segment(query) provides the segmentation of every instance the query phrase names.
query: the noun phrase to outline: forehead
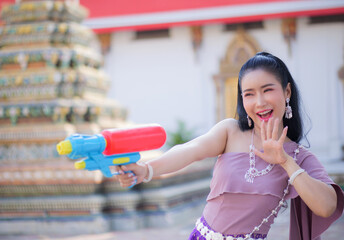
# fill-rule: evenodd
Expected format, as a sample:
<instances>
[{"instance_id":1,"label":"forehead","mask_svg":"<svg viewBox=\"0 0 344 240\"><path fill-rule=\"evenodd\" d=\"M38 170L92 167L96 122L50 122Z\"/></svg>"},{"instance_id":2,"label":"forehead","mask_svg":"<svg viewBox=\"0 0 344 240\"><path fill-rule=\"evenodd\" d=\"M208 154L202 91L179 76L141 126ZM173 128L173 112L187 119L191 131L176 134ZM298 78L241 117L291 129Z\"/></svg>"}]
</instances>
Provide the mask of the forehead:
<instances>
[{"instance_id":1,"label":"forehead","mask_svg":"<svg viewBox=\"0 0 344 240\"><path fill-rule=\"evenodd\" d=\"M269 72L262 69L257 69L248 72L245 74L241 81L241 87L243 92L246 89L252 89L259 88L265 85L270 84L271 84L282 87L280 82L277 78L276 76Z\"/></svg>"}]
</instances>

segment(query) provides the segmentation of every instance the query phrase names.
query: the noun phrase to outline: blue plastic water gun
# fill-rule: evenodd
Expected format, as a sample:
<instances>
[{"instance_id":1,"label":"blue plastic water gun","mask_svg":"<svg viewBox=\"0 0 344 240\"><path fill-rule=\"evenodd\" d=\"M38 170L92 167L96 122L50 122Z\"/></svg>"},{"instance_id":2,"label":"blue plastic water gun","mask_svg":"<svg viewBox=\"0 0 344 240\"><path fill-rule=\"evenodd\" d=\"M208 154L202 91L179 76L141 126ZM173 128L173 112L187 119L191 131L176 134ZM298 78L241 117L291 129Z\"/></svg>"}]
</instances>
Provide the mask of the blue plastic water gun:
<instances>
[{"instance_id":1,"label":"blue plastic water gun","mask_svg":"<svg viewBox=\"0 0 344 240\"><path fill-rule=\"evenodd\" d=\"M124 165L135 163L140 160L141 157L139 152L149 150L156 149L162 147L166 140L166 132L161 126L154 124L131 128L108 129L101 132L101 134L90 135L80 134L73 134L57 144L57 152L61 155L66 155L72 160L83 158L82 160L75 162L75 169L85 169L91 171L96 170L100 170L105 177L111 177L119 174L118 172L112 173L110 170L109 166ZM131 186L132 188L136 183Z\"/></svg>"}]
</instances>

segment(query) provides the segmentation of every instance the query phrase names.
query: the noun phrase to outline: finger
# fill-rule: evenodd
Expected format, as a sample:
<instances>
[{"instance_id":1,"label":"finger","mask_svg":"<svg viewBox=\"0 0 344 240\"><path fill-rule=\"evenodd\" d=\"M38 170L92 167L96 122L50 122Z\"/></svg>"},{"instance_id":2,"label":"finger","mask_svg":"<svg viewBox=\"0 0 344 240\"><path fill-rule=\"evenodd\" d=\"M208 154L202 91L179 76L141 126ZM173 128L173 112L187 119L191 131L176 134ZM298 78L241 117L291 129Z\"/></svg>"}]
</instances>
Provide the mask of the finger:
<instances>
[{"instance_id":1,"label":"finger","mask_svg":"<svg viewBox=\"0 0 344 240\"><path fill-rule=\"evenodd\" d=\"M128 178L122 181L121 180L121 185L124 186L128 187L134 184L135 183L136 185L137 181L137 178L135 177L130 177L132 178Z\"/></svg>"},{"instance_id":2,"label":"finger","mask_svg":"<svg viewBox=\"0 0 344 240\"><path fill-rule=\"evenodd\" d=\"M129 171L137 171L138 167L139 166L135 163L130 164L121 166L122 170L126 172Z\"/></svg>"},{"instance_id":3,"label":"finger","mask_svg":"<svg viewBox=\"0 0 344 240\"><path fill-rule=\"evenodd\" d=\"M266 136L267 134L267 139L271 139L272 137L273 126L274 122L274 118L270 118L268 121L267 126L267 132Z\"/></svg>"},{"instance_id":4,"label":"finger","mask_svg":"<svg viewBox=\"0 0 344 240\"><path fill-rule=\"evenodd\" d=\"M266 139L266 132L265 121L262 121L261 124L261 137L262 141L265 141Z\"/></svg>"},{"instance_id":5,"label":"finger","mask_svg":"<svg viewBox=\"0 0 344 240\"><path fill-rule=\"evenodd\" d=\"M124 172L121 168L120 166L109 166L109 168L112 174L116 176L117 175L123 175L124 173Z\"/></svg>"},{"instance_id":6,"label":"finger","mask_svg":"<svg viewBox=\"0 0 344 240\"><path fill-rule=\"evenodd\" d=\"M135 163L131 164L122 166L122 170L126 173L133 176L137 176L138 179L143 179L146 173L146 165L142 165ZM127 172L132 172L131 174Z\"/></svg>"},{"instance_id":7,"label":"finger","mask_svg":"<svg viewBox=\"0 0 344 240\"><path fill-rule=\"evenodd\" d=\"M263 159L264 153L263 153L256 149L254 149L254 154L262 159Z\"/></svg>"},{"instance_id":8,"label":"finger","mask_svg":"<svg viewBox=\"0 0 344 240\"><path fill-rule=\"evenodd\" d=\"M130 166L129 169L127 166L123 165L114 165L116 166L111 166L109 167L112 173L116 175L125 175L128 171L132 171Z\"/></svg>"},{"instance_id":9,"label":"finger","mask_svg":"<svg viewBox=\"0 0 344 240\"><path fill-rule=\"evenodd\" d=\"M130 181L128 182L120 182L121 187L125 188L134 187L132 186L136 185L137 182L135 181Z\"/></svg>"},{"instance_id":10,"label":"finger","mask_svg":"<svg viewBox=\"0 0 344 240\"><path fill-rule=\"evenodd\" d=\"M278 141L282 144L284 143L287 135L288 127L287 125L283 130L280 138Z\"/></svg>"},{"instance_id":11,"label":"finger","mask_svg":"<svg viewBox=\"0 0 344 240\"><path fill-rule=\"evenodd\" d=\"M120 180L120 183L122 187L127 187L131 186L135 183L136 185L137 181L137 177L132 173L127 173L127 174L119 176Z\"/></svg>"},{"instance_id":12,"label":"finger","mask_svg":"<svg viewBox=\"0 0 344 240\"><path fill-rule=\"evenodd\" d=\"M278 140L278 135L279 125L278 127L279 123L279 119L277 117L274 121L273 126L272 135L272 139L274 140Z\"/></svg>"},{"instance_id":13,"label":"finger","mask_svg":"<svg viewBox=\"0 0 344 240\"><path fill-rule=\"evenodd\" d=\"M130 179L134 176L129 175L129 173L122 175L118 175L116 176L119 181L122 182L126 182L130 181Z\"/></svg>"}]
</instances>

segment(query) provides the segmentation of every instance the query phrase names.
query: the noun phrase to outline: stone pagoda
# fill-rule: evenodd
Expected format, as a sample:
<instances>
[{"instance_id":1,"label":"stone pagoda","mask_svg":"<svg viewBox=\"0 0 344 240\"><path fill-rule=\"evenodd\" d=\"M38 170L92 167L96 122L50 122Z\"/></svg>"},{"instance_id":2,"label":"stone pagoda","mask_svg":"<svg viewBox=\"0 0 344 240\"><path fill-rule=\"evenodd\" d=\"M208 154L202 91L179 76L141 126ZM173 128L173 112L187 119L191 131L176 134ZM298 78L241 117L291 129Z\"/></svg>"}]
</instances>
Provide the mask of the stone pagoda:
<instances>
[{"instance_id":1,"label":"stone pagoda","mask_svg":"<svg viewBox=\"0 0 344 240\"><path fill-rule=\"evenodd\" d=\"M93 31L80 24L89 12L76 1L23 1L13 4L3 5L1 13L3 25L0 29L0 219L0 234L60 233L62 228L65 233L75 234L103 232L116 229L131 230L140 227L168 225L167 218L177 223L187 214L191 214L208 192L210 171L213 161L197 164L178 173L153 180L148 184L138 186L131 190L123 189L112 179L105 179L99 170L92 172L74 169L74 162L57 154L55 145L72 133L95 134L104 129L122 127L130 125L126 120L126 111L116 101L106 98L110 80L102 70L102 58L97 37ZM144 161L153 157L157 152L147 152L142 154Z\"/></svg>"}]
</instances>

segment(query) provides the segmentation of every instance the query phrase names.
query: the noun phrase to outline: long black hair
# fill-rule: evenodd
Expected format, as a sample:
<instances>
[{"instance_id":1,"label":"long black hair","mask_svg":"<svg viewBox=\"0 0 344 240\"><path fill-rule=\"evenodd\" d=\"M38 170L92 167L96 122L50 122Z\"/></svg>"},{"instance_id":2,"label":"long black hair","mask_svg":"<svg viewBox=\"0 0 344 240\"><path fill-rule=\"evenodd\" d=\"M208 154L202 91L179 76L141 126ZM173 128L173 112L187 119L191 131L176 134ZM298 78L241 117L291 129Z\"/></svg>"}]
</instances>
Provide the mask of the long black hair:
<instances>
[{"instance_id":1,"label":"long black hair","mask_svg":"<svg viewBox=\"0 0 344 240\"><path fill-rule=\"evenodd\" d=\"M246 62L242 67L239 73L238 84L237 107L237 115L240 129L243 131L254 128L254 124L253 120L250 128L248 124L247 114L244 108L243 104L241 84L243 78L245 74L253 70L260 69L264 70L274 75L281 84L284 91L290 82L291 94L290 101L289 103L292 109L292 119L283 118L283 127L288 126L288 130L287 134L288 138L295 142L299 143L303 136L303 125L300 112L300 98L298 88L287 67L282 60L275 56L269 53L265 52L260 52Z\"/></svg>"}]
</instances>

